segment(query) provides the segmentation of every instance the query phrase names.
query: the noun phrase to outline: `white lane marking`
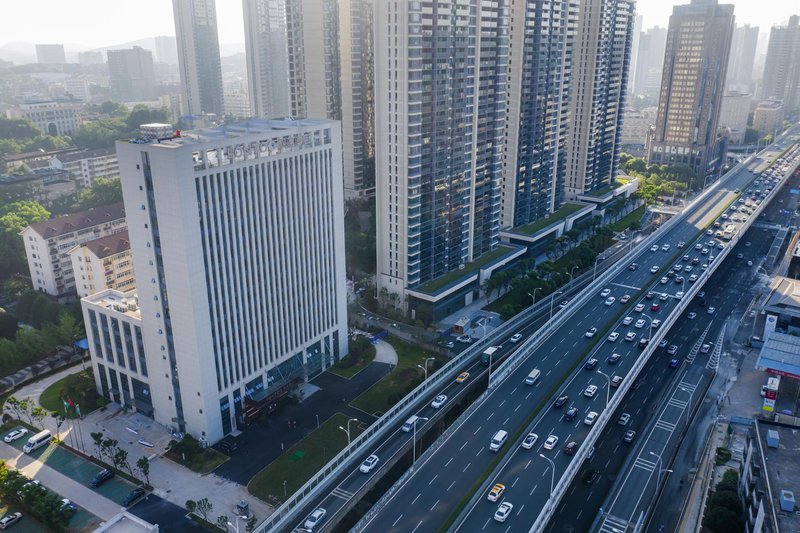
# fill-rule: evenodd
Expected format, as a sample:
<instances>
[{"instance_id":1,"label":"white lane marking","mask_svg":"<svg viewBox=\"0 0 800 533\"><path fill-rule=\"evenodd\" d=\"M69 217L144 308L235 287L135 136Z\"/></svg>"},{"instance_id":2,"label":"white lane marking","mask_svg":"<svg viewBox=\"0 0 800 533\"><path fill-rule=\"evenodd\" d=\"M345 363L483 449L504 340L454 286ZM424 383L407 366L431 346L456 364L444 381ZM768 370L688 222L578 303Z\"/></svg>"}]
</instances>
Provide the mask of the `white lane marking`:
<instances>
[{"instance_id":1,"label":"white lane marking","mask_svg":"<svg viewBox=\"0 0 800 533\"><path fill-rule=\"evenodd\" d=\"M519 516L521 513L525 506L525 504L521 504L523 505L519 508L519 510L517 514Z\"/></svg>"},{"instance_id":2,"label":"white lane marking","mask_svg":"<svg viewBox=\"0 0 800 533\"><path fill-rule=\"evenodd\" d=\"M521 404L518 404L516 408L515 407L514 412L516 412L521 406Z\"/></svg>"},{"instance_id":3,"label":"white lane marking","mask_svg":"<svg viewBox=\"0 0 800 533\"><path fill-rule=\"evenodd\" d=\"M403 516L402 512L392 525L392 527L395 527L398 522L400 521Z\"/></svg>"},{"instance_id":4,"label":"white lane marking","mask_svg":"<svg viewBox=\"0 0 800 533\"><path fill-rule=\"evenodd\" d=\"M460 451L464 449L464 448L468 443L470 441L465 441L460 448Z\"/></svg>"},{"instance_id":5,"label":"white lane marking","mask_svg":"<svg viewBox=\"0 0 800 533\"><path fill-rule=\"evenodd\" d=\"M517 478L516 477L513 483L512 482L511 488L513 488L515 486L519 479L519 475Z\"/></svg>"},{"instance_id":6,"label":"white lane marking","mask_svg":"<svg viewBox=\"0 0 800 533\"><path fill-rule=\"evenodd\" d=\"M447 491L449 491L451 489L455 482L455 480L448 486Z\"/></svg>"},{"instance_id":7,"label":"white lane marking","mask_svg":"<svg viewBox=\"0 0 800 533\"><path fill-rule=\"evenodd\" d=\"M429 486L437 479L438 475L437 473L429 482Z\"/></svg>"},{"instance_id":8,"label":"white lane marking","mask_svg":"<svg viewBox=\"0 0 800 533\"><path fill-rule=\"evenodd\" d=\"M475 431L473 434L474 435L475 435L480 431L481 427L480 425Z\"/></svg>"},{"instance_id":9,"label":"white lane marking","mask_svg":"<svg viewBox=\"0 0 800 533\"><path fill-rule=\"evenodd\" d=\"M506 417L508 418L503 422L503 426L505 426L508 422L510 419L510 417Z\"/></svg>"},{"instance_id":10,"label":"white lane marking","mask_svg":"<svg viewBox=\"0 0 800 533\"><path fill-rule=\"evenodd\" d=\"M529 495L530 496L532 496L534 492L535 492L538 487L538 484L535 484Z\"/></svg>"},{"instance_id":11,"label":"white lane marking","mask_svg":"<svg viewBox=\"0 0 800 533\"><path fill-rule=\"evenodd\" d=\"M475 456L475 457L479 456L483 449L481 446Z\"/></svg>"},{"instance_id":12,"label":"white lane marking","mask_svg":"<svg viewBox=\"0 0 800 533\"><path fill-rule=\"evenodd\" d=\"M505 398L499 405L498 407L502 407L506 401Z\"/></svg>"},{"instance_id":13,"label":"white lane marking","mask_svg":"<svg viewBox=\"0 0 800 533\"><path fill-rule=\"evenodd\" d=\"M422 493L418 494L414 500L412 501L412 505L420 498L421 494Z\"/></svg>"},{"instance_id":14,"label":"white lane marking","mask_svg":"<svg viewBox=\"0 0 800 533\"><path fill-rule=\"evenodd\" d=\"M532 461L533 460L529 460L524 468L526 470L531 463Z\"/></svg>"},{"instance_id":15,"label":"white lane marking","mask_svg":"<svg viewBox=\"0 0 800 533\"><path fill-rule=\"evenodd\" d=\"M470 465L471 467L471 462L467 464L462 471L462 473L466 472L466 471L469 467Z\"/></svg>"},{"instance_id":16,"label":"white lane marking","mask_svg":"<svg viewBox=\"0 0 800 533\"><path fill-rule=\"evenodd\" d=\"M487 417L487 421L490 420L491 420L491 419L495 413L493 412Z\"/></svg>"},{"instance_id":17,"label":"white lane marking","mask_svg":"<svg viewBox=\"0 0 800 533\"><path fill-rule=\"evenodd\" d=\"M437 500L430 509L430 511L433 511L434 509L438 504L440 500Z\"/></svg>"},{"instance_id":18,"label":"white lane marking","mask_svg":"<svg viewBox=\"0 0 800 533\"><path fill-rule=\"evenodd\" d=\"M453 461L454 457L451 457L447 462L445 465L445 467L449 466L449 464Z\"/></svg>"},{"instance_id":19,"label":"white lane marking","mask_svg":"<svg viewBox=\"0 0 800 533\"><path fill-rule=\"evenodd\" d=\"M419 527L422 523L422 519L411 532L414 533Z\"/></svg>"},{"instance_id":20,"label":"white lane marking","mask_svg":"<svg viewBox=\"0 0 800 533\"><path fill-rule=\"evenodd\" d=\"M488 518L484 524L482 528L483 531L489 523L491 519L492 518Z\"/></svg>"},{"instance_id":21,"label":"white lane marking","mask_svg":"<svg viewBox=\"0 0 800 533\"><path fill-rule=\"evenodd\" d=\"M511 392L510 394L512 394L516 393L516 392L518 389L518 387L515 387Z\"/></svg>"},{"instance_id":22,"label":"white lane marking","mask_svg":"<svg viewBox=\"0 0 800 533\"><path fill-rule=\"evenodd\" d=\"M529 392L526 396L525 398L526 400L529 399L532 393L533 392Z\"/></svg>"}]
</instances>

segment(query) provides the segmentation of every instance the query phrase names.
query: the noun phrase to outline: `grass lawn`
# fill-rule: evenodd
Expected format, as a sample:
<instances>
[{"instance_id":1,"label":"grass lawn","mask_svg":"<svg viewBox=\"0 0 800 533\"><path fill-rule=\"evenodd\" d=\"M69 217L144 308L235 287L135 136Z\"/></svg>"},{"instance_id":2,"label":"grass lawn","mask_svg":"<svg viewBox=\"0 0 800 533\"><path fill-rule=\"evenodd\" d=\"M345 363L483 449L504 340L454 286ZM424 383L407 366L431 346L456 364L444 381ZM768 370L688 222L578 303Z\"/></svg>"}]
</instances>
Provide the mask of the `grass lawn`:
<instances>
[{"instance_id":1,"label":"grass lawn","mask_svg":"<svg viewBox=\"0 0 800 533\"><path fill-rule=\"evenodd\" d=\"M347 445L347 436L338 426L347 427L348 417L341 413L337 413L303 439L257 473L247 485L250 493L271 504L281 504L285 498L284 494L291 495L296 491ZM350 423L351 440L363 431L357 423ZM286 484L284 492L284 480Z\"/></svg>"},{"instance_id":2,"label":"grass lawn","mask_svg":"<svg viewBox=\"0 0 800 533\"><path fill-rule=\"evenodd\" d=\"M552 213L548 218L544 218L523 226L513 229L513 232L523 234L532 235L545 228L557 222L578 211L587 207L587 204L569 203L564 203L559 209Z\"/></svg>"},{"instance_id":3,"label":"grass lawn","mask_svg":"<svg viewBox=\"0 0 800 533\"><path fill-rule=\"evenodd\" d=\"M71 399L76 405L80 406L81 412L84 415L94 410L97 406L98 395L96 391L94 378L91 370L85 370L68 376L54 383L44 390L40 398L40 403L49 413L55 411L63 415L64 411L64 401ZM69 409L68 418L76 418L78 413L73 409Z\"/></svg>"},{"instance_id":4,"label":"grass lawn","mask_svg":"<svg viewBox=\"0 0 800 533\"><path fill-rule=\"evenodd\" d=\"M443 356L437 356L416 346L388 335L384 340L394 347L398 356L398 364L392 371L352 401L351 405L368 413L385 412L421 382L425 373L416 365L425 366L425 358L434 356L444 362ZM428 362L428 369L429 375L433 373L433 362Z\"/></svg>"},{"instance_id":5,"label":"grass lawn","mask_svg":"<svg viewBox=\"0 0 800 533\"><path fill-rule=\"evenodd\" d=\"M501 245L493 250L485 253L470 263L465 264L464 268L452 271L430 281L416 289L417 291L430 294L434 294L443 288L456 281L473 274L486 265L498 259L514 249L510 247Z\"/></svg>"},{"instance_id":6,"label":"grass lawn","mask_svg":"<svg viewBox=\"0 0 800 533\"><path fill-rule=\"evenodd\" d=\"M647 206L643 205L638 208L610 226L613 231L618 232L623 231L629 227L632 223L636 222L640 222L645 212L646 207Z\"/></svg>"},{"instance_id":7,"label":"grass lawn","mask_svg":"<svg viewBox=\"0 0 800 533\"><path fill-rule=\"evenodd\" d=\"M376 349L374 345L369 344L366 355L359 358L355 363L350 366L345 365L343 360L338 362L327 370L327 371L346 379L350 379L366 367L373 361L376 354ZM352 357L351 353L346 359Z\"/></svg>"},{"instance_id":8,"label":"grass lawn","mask_svg":"<svg viewBox=\"0 0 800 533\"><path fill-rule=\"evenodd\" d=\"M212 471L227 460L228 456L219 452L212 448L200 449L197 453L187 454L174 450L170 450L165 453L166 457L173 461L201 474L204 474Z\"/></svg>"}]
</instances>

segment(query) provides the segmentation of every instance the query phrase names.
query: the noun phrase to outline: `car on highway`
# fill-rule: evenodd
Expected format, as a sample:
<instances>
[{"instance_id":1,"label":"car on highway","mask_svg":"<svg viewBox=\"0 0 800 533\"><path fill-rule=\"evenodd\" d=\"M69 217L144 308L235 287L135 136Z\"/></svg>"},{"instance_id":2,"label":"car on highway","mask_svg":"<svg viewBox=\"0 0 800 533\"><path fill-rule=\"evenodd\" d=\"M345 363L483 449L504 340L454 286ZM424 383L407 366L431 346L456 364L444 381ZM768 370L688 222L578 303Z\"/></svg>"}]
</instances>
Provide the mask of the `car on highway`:
<instances>
[{"instance_id":1,"label":"car on highway","mask_svg":"<svg viewBox=\"0 0 800 533\"><path fill-rule=\"evenodd\" d=\"M22 513L18 512L14 512L5 514L0 520L0 529L4 530L12 526L22 518Z\"/></svg>"},{"instance_id":2,"label":"car on highway","mask_svg":"<svg viewBox=\"0 0 800 533\"><path fill-rule=\"evenodd\" d=\"M626 431L623 437L623 441L627 443L630 443L635 439L636 433L634 430L629 430L627 431Z\"/></svg>"},{"instance_id":3,"label":"car on highway","mask_svg":"<svg viewBox=\"0 0 800 533\"><path fill-rule=\"evenodd\" d=\"M510 515L513 509L513 504L507 501L501 503L494 515L494 520L501 523L504 523Z\"/></svg>"},{"instance_id":4,"label":"car on highway","mask_svg":"<svg viewBox=\"0 0 800 533\"><path fill-rule=\"evenodd\" d=\"M633 317L629 316L627 316L623 319L622 324L623 325L627 326L630 325L633 321Z\"/></svg>"},{"instance_id":5,"label":"car on highway","mask_svg":"<svg viewBox=\"0 0 800 533\"><path fill-rule=\"evenodd\" d=\"M716 310L715 307L711 306L707 308L707 314L714 314L715 310Z\"/></svg>"},{"instance_id":6,"label":"car on highway","mask_svg":"<svg viewBox=\"0 0 800 533\"><path fill-rule=\"evenodd\" d=\"M611 342L615 342L619 337L620 334L617 332L612 332L607 338L607 340Z\"/></svg>"},{"instance_id":7,"label":"car on highway","mask_svg":"<svg viewBox=\"0 0 800 533\"><path fill-rule=\"evenodd\" d=\"M693 269L694 268L690 265L686 265L683 270L687 273L691 272Z\"/></svg>"},{"instance_id":8,"label":"car on highway","mask_svg":"<svg viewBox=\"0 0 800 533\"><path fill-rule=\"evenodd\" d=\"M615 297L611 296L606 299L605 304L607 306L611 306L616 301Z\"/></svg>"},{"instance_id":9,"label":"car on highway","mask_svg":"<svg viewBox=\"0 0 800 533\"><path fill-rule=\"evenodd\" d=\"M690 260L690 255L687 254L682 257L682 260L686 262Z\"/></svg>"},{"instance_id":10,"label":"car on highway","mask_svg":"<svg viewBox=\"0 0 800 533\"><path fill-rule=\"evenodd\" d=\"M123 500L122 503L123 506L128 507L129 506L138 499L142 497L146 492L145 488L140 487L136 487L129 492Z\"/></svg>"},{"instance_id":11,"label":"car on highway","mask_svg":"<svg viewBox=\"0 0 800 533\"><path fill-rule=\"evenodd\" d=\"M660 306L658 303L654 303L650 306L650 310L654 312L658 312L660 310Z\"/></svg>"},{"instance_id":12,"label":"car on highway","mask_svg":"<svg viewBox=\"0 0 800 533\"><path fill-rule=\"evenodd\" d=\"M639 318L634 325L636 328L641 329L646 324L646 320L642 318Z\"/></svg>"},{"instance_id":13,"label":"car on highway","mask_svg":"<svg viewBox=\"0 0 800 533\"><path fill-rule=\"evenodd\" d=\"M569 300L562 300L558 306L559 309L563 309L569 304Z\"/></svg>"},{"instance_id":14,"label":"car on highway","mask_svg":"<svg viewBox=\"0 0 800 533\"><path fill-rule=\"evenodd\" d=\"M666 353L669 355L674 355L677 353L678 347L679 346L672 344L674 345L671 345L667 348Z\"/></svg>"},{"instance_id":15,"label":"car on highway","mask_svg":"<svg viewBox=\"0 0 800 533\"><path fill-rule=\"evenodd\" d=\"M669 278L665 276L660 279L660 283L663 284L667 284L669 282Z\"/></svg>"},{"instance_id":16,"label":"car on highway","mask_svg":"<svg viewBox=\"0 0 800 533\"><path fill-rule=\"evenodd\" d=\"M606 298L607 297L611 294L611 290L607 288L606 288L601 291L600 295L602 298Z\"/></svg>"},{"instance_id":17,"label":"car on highway","mask_svg":"<svg viewBox=\"0 0 800 533\"><path fill-rule=\"evenodd\" d=\"M627 304L631 297L629 296L631 295L626 294L620 298L620 303L623 304Z\"/></svg>"},{"instance_id":18,"label":"car on highway","mask_svg":"<svg viewBox=\"0 0 800 533\"><path fill-rule=\"evenodd\" d=\"M707 235L713 235L714 233L714 231L712 229L708 229L706 232Z\"/></svg>"},{"instance_id":19,"label":"car on highway","mask_svg":"<svg viewBox=\"0 0 800 533\"><path fill-rule=\"evenodd\" d=\"M462 383L468 380L469 376L470 376L469 372L464 371L466 372L462 372L456 377L455 382L458 383Z\"/></svg>"},{"instance_id":20,"label":"car on highway","mask_svg":"<svg viewBox=\"0 0 800 533\"><path fill-rule=\"evenodd\" d=\"M679 367L679 360L677 359L671 359L668 366L670 367L668 368L676 368L678 365Z\"/></svg>"},{"instance_id":21,"label":"car on highway","mask_svg":"<svg viewBox=\"0 0 800 533\"><path fill-rule=\"evenodd\" d=\"M509 340L511 343L515 343L519 342L522 338L522 334L521 333L517 333L513 335L512 336Z\"/></svg>"},{"instance_id":22,"label":"car on highway","mask_svg":"<svg viewBox=\"0 0 800 533\"><path fill-rule=\"evenodd\" d=\"M629 423L631 416L629 413L623 412L618 419L617 423L618 425L625 426Z\"/></svg>"},{"instance_id":23,"label":"car on highway","mask_svg":"<svg viewBox=\"0 0 800 533\"><path fill-rule=\"evenodd\" d=\"M620 386L623 380L623 376L615 375L614 375L610 381L610 385L611 387L616 388Z\"/></svg>"},{"instance_id":24,"label":"car on highway","mask_svg":"<svg viewBox=\"0 0 800 533\"><path fill-rule=\"evenodd\" d=\"M703 244L697 243L695 246L695 250L701 250L703 248L702 245Z\"/></svg>"},{"instance_id":25,"label":"car on highway","mask_svg":"<svg viewBox=\"0 0 800 533\"><path fill-rule=\"evenodd\" d=\"M575 441L571 441L563 448L563 452L567 455L573 455L578 448L578 443Z\"/></svg>"},{"instance_id":26,"label":"car on highway","mask_svg":"<svg viewBox=\"0 0 800 533\"><path fill-rule=\"evenodd\" d=\"M525 449L530 449L534 446L538 439L538 434L531 432L525 438L521 444L521 447Z\"/></svg>"},{"instance_id":27,"label":"car on highway","mask_svg":"<svg viewBox=\"0 0 800 533\"><path fill-rule=\"evenodd\" d=\"M742 253L738 253L736 257L738 259L742 259L744 258L744 254Z\"/></svg>"},{"instance_id":28,"label":"car on highway","mask_svg":"<svg viewBox=\"0 0 800 533\"><path fill-rule=\"evenodd\" d=\"M677 276L674 278L674 282L677 284L682 284L684 281L684 277L682 276Z\"/></svg>"},{"instance_id":29,"label":"car on highway","mask_svg":"<svg viewBox=\"0 0 800 533\"><path fill-rule=\"evenodd\" d=\"M685 295L686 294L682 291L678 291L677 293L676 291L675 297L676 299L681 300Z\"/></svg>"},{"instance_id":30,"label":"car on highway","mask_svg":"<svg viewBox=\"0 0 800 533\"><path fill-rule=\"evenodd\" d=\"M585 332L585 337L588 338L592 338L597 332L597 328L595 327L593 327L591 328Z\"/></svg>"},{"instance_id":31,"label":"car on highway","mask_svg":"<svg viewBox=\"0 0 800 533\"><path fill-rule=\"evenodd\" d=\"M657 265L653 265L650 270L650 272L654 274L658 272L660 269L661 268Z\"/></svg>"},{"instance_id":32,"label":"car on highway","mask_svg":"<svg viewBox=\"0 0 800 533\"><path fill-rule=\"evenodd\" d=\"M587 386L583 393L584 397L592 398L596 395L598 388L596 385L591 385Z\"/></svg>"},{"instance_id":33,"label":"car on highway","mask_svg":"<svg viewBox=\"0 0 800 533\"><path fill-rule=\"evenodd\" d=\"M610 355L607 359L607 363L611 365L614 365L618 363L622 358L621 354L615 352Z\"/></svg>"},{"instance_id":34,"label":"car on highway","mask_svg":"<svg viewBox=\"0 0 800 533\"><path fill-rule=\"evenodd\" d=\"M585 363L584 368L587 370L592 370L597 366L598 362L599 361L595 358L591 358Z\"/></svg>"},{"instance_id":35,"label":"car on highway","mask_svg":"<svg viewBox=\"0 0 800 533\"><path fill-rule=\"evenodd\" d=\"M656 319L652 320L652 325L653 329L658 329L660 326L662 322L660 319Z\"/></svg>"},{"instance_id":36,"label":"car on highway","mask_svg":"<svg viewBox=\"0 0 800 533\"><path fill-rule=\"evenodd\" d=\"M630 342L634 341L636 337L636 333L632 331L629 331L625 336L625 341Z\"/></svg>"},{"instance_id":37,"label":"car on highway","mask_svg":"<svg viewBox=\"0 0 800 533\"><path fill-rule=\"evenodd\" d=\"M670 245L668 244L664 244L663 246L662 244L661 250L667 252L665 251L669 251L670 247Z\"/></svg>"},{"instance_id":38,"label":"car on highway","mask_svg":"<svg viewBox=\"0 0 800 533\"><path fill-rule=\"evenodd\" d=\"M655 252L659 250L659 246L655 244L651 246L650 250L651 252Z\"/></svg>"},{"instance_id":39,"label":"car on highway","mask_svg":"<svg viewBox=\"0 0 800 533\"><path fill-rule=\"evenodd\" d=\"M441 341L437 344L439 344L439 346L451 349L455 346L453 342L451 341Z\"/></svg>"},{"instance_id":40,"label":"car on highway","mask_svg":"<svg viewBox=\"0 0 800 533\"><path fill-rule=\"evenodd\" d=\"M649 338L644 338L644 337L639 340L638 347L639 349L643 349L646 348L649 343Z\"/></svg>"},{"instance_id":41,"label":"car on highway","mask_svg":"<svg viewBox=\"0 0 800 533\"><path fill-rule=\"evenodd\" d=\"M628 268L630 271L634 271L637 270L638 266L638 264L636 263L631 263Z\"/></svg>"},{"instance_id":42,"label":"car on highway","mask_svg":"<svg viewBox=\"0 0 800 533\"><path fill-rule=\"evenodd\" d=\"M17 428L7 434L3 439L6 443L10 443L19 439L28 434L28 430L25 428Z\"/></svg>"},{"instance_id":43,"label":"car on highway","mask_svg":"<svg viewBox=\"0 0 800 533\"><path fill-rule=\"evenodd\" d=\"M748 260L747 262L747 266L749 267L753 266L753 262L752 260Z\"/></svg>"},{"instance_id":44,"label":"car on highway","mask_svg":"<svg viewBox=\"0 0 800 533\"><path fill-rule=\"evenodd\" d=\"M600 480L602 476L599 470L593 469L589 469L591 470L586 471L583 477L583 481L588 485L592 485L596 484Z\"/></svg>"},{"instance_id":45,"label":"car on highway","mask_svg":"<svg viewBox=\"0 0 800 533\"><path fill-rule=\"evenodd\" d=\"M709 252L710 251L706 248L702 248L701 253L703 255L707 255Z\"/></svg>"},{"instance_id":46,"label":"car on highway","mask_svg":"<svg viewBox=\"0 0 800 533\"><path fill-rule=\"evenodd\" d=\"M685 241L680 241L677 245L678 248L681 249L686 245Z\"/></svg>"},{"instance_id":47,"label":"car on highway","mask_svg":"<svg viewBox=\"0 0 800 533\"><path fill-rule=\"evenodd\" d=\"M372 454L361 464L359 469L361 473L370 473L378 463L379 461L378 455Z\"/></svg>"},{"instance_id":48,"label":"car on highway","mask_svg":"<svg viewBox=\"0 0 800 533\"><path fill-rule=\"evenodd\" d=\"M573 421L579 412L578 408L573 406L568 409L565 413L564 417L565 421Z\"/></svg>"},{"instance_id":49,"label":"car on highway","mask_svg":"<svg viewBox=\"0 0 800 533\"><path fill-rule=\"evenodd\" d=\"M690 312L687 314L687 318L690 320L692 320L696 318L697 314L696 312Z\"/></svg>"},{"instance_id":50,"label":"car on highway","mask_svg":"<svg viewBox=\"0 0 800 533\"><path fill-rule=\"evenodd\" d=\"M465 335L458 336L456 340L460 343L467 344L469 344L473 342L473 340L470 336L465 334Z\"/></svg>"},{"instance_id":51,"label":"car on highway","mask_svg":"<svg viewBox=\"0 0 800 533\"><path fill-rule=\"evenodd\" d=\"M655 295L656 294L652 291L648 291L645 296L645 299L653 299L653 298Z\"/></svg>"},{"instance_id":52,"label":"car on highway","mask_svg":"<svg viewBox=\"0 0 800 533\"><path fill-rule=\"evenodd\" d=\"M705 343L701 345L700 352L700 353L705 354L709 353L711 346L710 344Z\"/></svg>"},{"instance_id":53,"label":"car on highway","mask_svg":"<svg viewBox=\"0 0 800 533\"><path fill-rule=\"evenodd\" d=\"M640 303L636 305L634 309L635 312L640 312L644 311L645 307L645 305L644 303Z\"/></svg>"},{"instance_id":54,"label":"car on highway","mask_svg":"<svg viewBox=\"0 0 800 533\"><path fill-rule=\"evenodd\" d=\"M586 416L584 420L584 424L589 426L593 425L596 420L599 416L597 412L593 411L590 411Z\"/></svg>"},{"instance_id":55,"label":"car on highway","mask_svg":"<svg viewBox=\"0 0 800 533\"><path fill-rule=\"evenodd\" d=\"M502 498L502 496L505 492L506 488L504 484L500 483L496 483L492 488L486 498L490 501L495 502Z\"/></svg>"},{"instance_id":56,"label":"car on highway","mask_svg":"<svg viewBox=\"0 0 800 533\"><path fill-rule=\"evenodd\" d=\"M699 264L700 260L698 257L696 257L692 259L692 265L696 265Z\"/></svg>"},{"instance_id":57,"label":"car on highway","mask_svg":"<svg viewBox=\"0 0 800 533\"><path fill-rule=\"evenodd\" d=\"M327 513L326 509L320 507L313 512L311 514L305 522L303 527L307 530L311 531L324 521L323 520Z\"/></svg>"},{"instance_id":58,"label":"car on highway","mask_svg":"<svg viewBox=\"0 0 800 533\"><path fill-rule=\"evenodd\" d=\"M566 404L570 398L566 395L561 395L563 396L560 396L555 400L554 405L555 408L559 408Z\"/></svg>"},{"instance_id":59,"label":"car on highway","mask_svg":"<svg viewBox=\"0 0 800 533\"><path fill-rule=\"evenodd\" d=\"M659 342L658 347L661 348L666 348L668 345L669 344L667 339L663 339Z\"/></svg>"},{"instance_id":60,"label":"car on highway","mask_svg":"<svg viewBox=\"0 0 800 533\"><path fill-rule=\"evenodd\" d=\"M431 404L431 407L438 409L442 407L446 402L448 398L447 395L441 394L443 395L437 395L434 399Z\"/></svg>"},{"instance_id":61,"label":"car on highway","mask_svg":"<svg viewBox=\"0 0 800 533\"><path fill-rule=\"evenodd\" d=\"M552 450L556 445L557 444L559 439L556 435L549 435L544 444L543 443L543 448L548 450Z\"/></svg>"}]
</instances>

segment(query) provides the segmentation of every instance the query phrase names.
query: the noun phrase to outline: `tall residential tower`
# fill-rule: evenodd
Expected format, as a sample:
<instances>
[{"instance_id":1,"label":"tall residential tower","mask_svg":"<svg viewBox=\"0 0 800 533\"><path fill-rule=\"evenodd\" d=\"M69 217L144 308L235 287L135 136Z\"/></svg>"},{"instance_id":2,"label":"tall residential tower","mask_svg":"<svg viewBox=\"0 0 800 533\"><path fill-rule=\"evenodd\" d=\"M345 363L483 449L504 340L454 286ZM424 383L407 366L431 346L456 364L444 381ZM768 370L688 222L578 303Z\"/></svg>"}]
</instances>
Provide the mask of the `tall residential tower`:
<instances>
[{"instance_id":1,"label":"tall residential tower","mask_svg":"<svg viewBox=\"0 0 800 533\"><path fill-rule=\"evenodd\" d=\"M280 118L292 115L290 102L289 83L289 63L286 20L286 0L243 0L249 95L252 115L256 117L269 118Z\"/></svg>"},{"instance_id":2,"label":"tall residential tower","mask_svg":"<svg viewBox=\"0 0 800 533\"><path fill-rule=\"evenodd\" d=\"M718 137L718 127L734 23L733 4L718 4L717 0L691 0L690 4L674 6L669 26L656 125L650 134L648 160L652 164L681 164L689 166L695 174L701 176L718 175L724 160L724 141Z\"/></svg>"},{"instance_id":3,"label":"tall residential tower","mask_svg":"<svg viewBox=\"0 0 800 533\"><path fill-rule=\"evenodd\" d=\"M191 115L206 113L223 114L223 90L215 4L215 0L173 0L173 8L183 100L182 104L184 113Z\"/></svg>"},{"instance_id":4,"label":"tall residential tower","mask_svg":"<svg viewBox=\"0 0 800 533\"><path fill-rule=\"evenodd\" d=\"M800 112L800 16L795 15L790 18L788 26L775 26L771 30L763 78L762 100L768 100L779 101L783 103L784 113L791 116Z\"/></svg>"}]
</instances>

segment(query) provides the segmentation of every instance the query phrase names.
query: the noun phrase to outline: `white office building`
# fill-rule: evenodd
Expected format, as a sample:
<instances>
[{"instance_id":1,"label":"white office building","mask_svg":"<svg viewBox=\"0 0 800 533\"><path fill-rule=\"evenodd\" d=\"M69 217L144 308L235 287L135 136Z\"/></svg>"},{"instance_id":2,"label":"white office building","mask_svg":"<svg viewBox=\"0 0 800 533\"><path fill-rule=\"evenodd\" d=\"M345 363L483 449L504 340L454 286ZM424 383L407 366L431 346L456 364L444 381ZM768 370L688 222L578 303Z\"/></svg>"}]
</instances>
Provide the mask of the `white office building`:
<instances>
[{"instance_id":1,"label":"white office building","mask_svg":"<svg viewBox=\"0 0 800 533\"><path fill-rule=\"evenodd\" d=\"M56 136L71 134L81 126L80 110L81 106L80 102L74 101L47 101L33 101L22 103L17 107L8 109L6 113L8 118L20 118L29 120L45 134Z\"/></svg>"},{"instance_id":2,"label":"white office building","mask_svg":"<svg viewBox=\"0 0 800 533\"><path fill-rule=\"evenodd\" d=\"M117 144L124 200L129 212L129 233L136 275L143 336L155 419L213 443L310 375L320 372L347 353L346 283L344 257L343 196L340 124L332 120L254 120L186 133L181 137L158 141L155 136Z\"/></svg>"}]
</instances>

